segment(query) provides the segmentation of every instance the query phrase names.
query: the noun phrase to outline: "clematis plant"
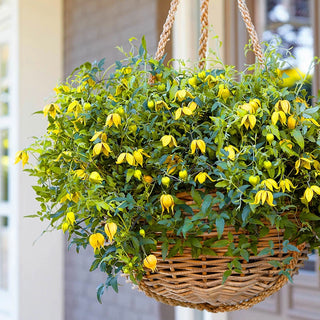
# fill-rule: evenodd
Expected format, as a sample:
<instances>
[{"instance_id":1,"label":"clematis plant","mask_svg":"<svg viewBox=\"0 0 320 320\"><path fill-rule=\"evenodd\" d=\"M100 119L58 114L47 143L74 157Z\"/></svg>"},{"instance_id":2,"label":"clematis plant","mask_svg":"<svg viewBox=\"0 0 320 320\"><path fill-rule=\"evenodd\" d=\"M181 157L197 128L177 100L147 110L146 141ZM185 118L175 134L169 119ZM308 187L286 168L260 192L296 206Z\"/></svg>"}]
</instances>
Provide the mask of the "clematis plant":
<instances>
[{"instance_id":1,"label":"clematis plant","mask_svg":"<svg viewBox=\"0 0 320 320\"><path fill-rule=\"evenodd\" d=\"M162 250L163 259L182 253L185 248L190 248L194 257L217 254L215 250L223 243L228 249L226 254L237 260L237 265L251 255L259 255L257 240L268 233L270 225L285 229L285 239L297 244L305 242L312 248L319 248L320 216L317 198L320 193L320 143L319 100L315 97L313 105L309 104L311 98L300 83L290 88L284 86L278 72L280 60L274 49L267 49L265 66L252 65L248 67L249 72L238 72L231 66L215 65L207 70L175 68L149 57L143 40L136 56L132 51L125 55L125 59L105 70L103 60L98 63L86 63L77 68L67 80L56 87L52 103L45 106L43 112L48 122L47 133L34 141L31 146L17 153L16 161L27 163L29 155L36 158L36 166L29 165L27 172L39 180L34 188L41 206L36 217L49 220L51 228L68 232L69 240L77 249L91 245L94 250L91 270L98 268L108 276L97 292L99 300L105 287L111 286L117 291L117 277L122 271L135 283L140 281L147 269L156 272L155 250ZM223 235L224 228L230 225L247 230L237 245ZM202 241L201 234L218 231L218 236L209 241ZM194 201L187 203L179 199L179 192L190 193ZM150 75L155 79L149 84ZM292 245L290 250L299 250Z\"/></svg>"}]
</instances>

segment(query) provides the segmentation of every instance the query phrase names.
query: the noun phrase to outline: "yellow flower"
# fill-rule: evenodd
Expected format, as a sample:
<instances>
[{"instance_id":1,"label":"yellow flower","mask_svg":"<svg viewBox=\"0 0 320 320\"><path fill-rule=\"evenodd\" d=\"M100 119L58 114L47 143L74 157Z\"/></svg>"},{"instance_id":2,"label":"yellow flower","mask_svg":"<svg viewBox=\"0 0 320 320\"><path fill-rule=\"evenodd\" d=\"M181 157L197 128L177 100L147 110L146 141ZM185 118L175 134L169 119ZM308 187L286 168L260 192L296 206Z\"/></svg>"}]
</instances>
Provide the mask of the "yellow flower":
<instances>
[{"instance_id":1,"label":"yellow flower","mask_svg":"<svg viewBox=\"0 0 320 320\"><path fill-rule=\"evenodd\" d=\"M94 146L93 151L93 156L96 156L99 155L102 151L104 155L108 157L111 151L111 150L108 144L103 142L102 143L98 143Z\"/></svg>"},{"instance_id":2,"label":"yellow flower","mask_svg":"<svg viewBox=\"0 0 320 320\"><path fill-rule=\"evenodd\" d=\"M273 113L271 117L272 124L274 125L278 124L277 123L279 119L282 125L286 125L286 116L284 112L282 111L277 111L273 112Z\"/></svg>"},{"instance_id":3,"label":"yellow flower","mask_svg":"<svg viewBox=\"0 0 320 320\"><path fill-rule=\"evenodd\" d=\"M248 115L245 115L242 119L240 126L244 125L248 131L249 127L250 127L251 131L255 126L256 122L256 118L255 116L251 114L246 114Z\"/></svg>"},{"instance_id":4,"label":"yellow flower","mask_svg":"<svg viewBox=\"0 0 320 320\"><path fill-rule=\"evenodd\" d=\"M320 195L320 187L314 185L312 186L307 188L304 193L303 197L300 199L305 200L308 202L310 202L312 199L314 195L314 192L319 195Z\"/></svg>"},{"instance_id":5,"label":"yellow flower","mask_svg":"<svg viewBox=\"0 0 320 320\"><path fill-rule=\"evenodd\" d=\"M71 195L69 194L67 194L61 198L60 203L63 203L67 201L67 200L71 201Z\"/></svg>"},{"instance_id":6,"label":"yellow flower","mask_svg":"<svg viewBox=\"0 0 320 320\"><path fill-rule=\"evenodd\" d=\"M134 177L138 179L139 180L141 180L142 173L141 170L135 170L134 173Z\"/></svg>"},{"instance_id":7,"label":"yellow flower","mask_svg":"<svg viewBox=\"0 0 320 320\"><path fill-rule=\"evenodd\" d=\"M178 157L180 156L175 155L173 156L168 156L165 161L164 164L168 164L167 169L168 174L173 174L176 170L178 168L178 164L183 161Z\"/></svg>"},{"instance_id":8,"label":"yellow flower","mask_svg":"<svg viewBox=\"0 0 320 320\"><path fill-rule=\"evenodd\" d=\"M76 192L72 194L71 197L72 201L76 203L78 203L78 202L80 198L80 194L77 192Z\"/></svg>"},{"instance_id":9,"label":"yellow flower","mask_svg":"<svg viewBox=\"0 0 320 320\"><path fill-rule=\"evenodd\" d=\"M296 126L297 121L296 120L293 116L292 114L291 116L289 116L288 120L288 124L287 124L289 129L294 129Z\"/></svg>"},{"instance_id":10,"label":"yellow flower","mask_svg":"<svg viewBox=\"0 0 320 320\"><path fill-rule=\"evenodd\" d=\"M100 138L102 142L106 142L107 138L107 135L101 131L97 132L96 132L92 138L89 140L92 142L96 140L98 138Z\"/></svg>"},{"instance_id":11,"label":"yellow flower","mask_svg":"<svg viewBox=\"0 0 320 320\"><path fill-rule=\"evenodd\" d=\"M84 169L78 169L74 171L76 175L77 176L81 179L86 179L88 176Z\"/></svg>"},{"instance_id":12,"label":"yellow flower","mask_svg":"<svg viewBox=\"0 0 320 320\"><path fill-rule=\"evenodd\" d=\"M197 78L195 77L190 78L188 79L188 83L193 87L196 87L197 85Z\"/></svg>"},{"instance_id":13,"label":"yellow flower","mask_svg":"<svg viewBox=\"0 0 320 320\"><path fill-rule=\"evenodd\" d=\"M154 255L150 255L146 257L143 262L145 267L151 269L153 273L155 271L157 263L157 259Z\"/></svg>"},{"instance_id":14,"label":"yellow flower","mask_svg":"<svg viewBox=\"0 0 320 320\"><path fill-rule=\"evenodd\" d=\"M163 106L164 107L168 110L170 110L170 109L167 104L167 103L161 100L160 101L156 101L155 104L155 110L158 111L162 110Z\"/></svg>"},{"instance_id":15,"label":"yellow flower","mask_svg":"<svg viewBox=\"0 0 320 320\"><path fill-rule=\"evenodd\" d=\"M278 183L274 180L270 178L270 179L263 180L261 183L262 186L264 186L270 190L273 191L273 188L278 189L279 189Z\"/></svg>"},{"instance_id":16,"label":"yellow flower","mask_svg":"<svg viewBox=\"0 0 320 320\"><path fill-rule=\"evenodd\" d=\"M228 152L228 158L233 161L235 160L235 151L239 152L239 150L235 147L231 145L229 145L225 147L224 150Z\"/></svg>"},{"instance_id":17,"label":"yellow flower","mask_svg":"<svg viewBox=\"0 0 320 320\"><path fill-rule=\"evenodd\" d=\"M175 111L175 118L173 119L178 120L181 116L182 115L191 115L193 114L193 110L189 107L183 106L185 107L179 108Z\"/></svg>"},{"instance_id":18,"label":"yellow flower","mask_svg":"<svg viewBox=\"0 0 320 320\"><path fill-rule=\"evenodd\" d=\"M206 145L204 141L200 139L196 140L194 140L192 141L190 146L191 150L191 154L194 154L197 148L204 154L206 150Z\"/></svg>"},{"instance_id":19,"label":"yellow flower","mask_svg":"<svg viewBox=\"0 0 320 320\"><path fill-rule=\"evenodd\" d=\"M125 67L121 69L121 73L122 73L126 75L131 73L132 72L132 68L130 67Z\"/></svg>"},{"instance_id":20,"label":"yellow flower","mask_svg":"<svg viewBox=\"0 0 320 320\"><path fill-rule=\"evenodd\" d=\"M211 75L209 75L205 78L204 82L207 82L209 87L210 88L211 88L217 84L219 80L219 77L215 77Z\"/></svg>"},{"instance_id":21,"label":"yellow flower","mask_svg":"<svg viewBox=\"0 0 320 320\"><path fill-rule=\"evenodd\" d=\"M43 111L45 118L49 113L51 117L54 118L56 117L56 113L61 111L60 110L60 109L58 105L56 104L51 103L51 104L46 105L43 109Z\"/></svg>"},{"instance_id":22,"label":"yellow flower","mask_svg":"<svg viewBox=\"0 0 320 320\"><path fill-rule=\"evenodd\" d=\"M165 195L161 195L160 200L161 205L162 209L162 213L163 213L165 209L166 209L169 214L169 209L171 209L173 214L173 210L175 203L174 205L174 200L172 196L167 194L163 194Z\"/></svg>"},{"instance_id":23,"label":"yellow flower","mask_svg":"<svg viewBox=\"0 0 320 320\"><path fill-rule=\"evenodd\" d=\"M82 107L80 103L76 100L75 100L69 104L67 111L69 113L73 112L76 118L77 118L79 113L82 111Z\"/></svg>"},{"instance_id":24,"label":"yellow flower","mask_svg":"<svg viewBox=\"0 0 320 320\"><path fill-rule=\"evenodd\" d=\"M284 179L279 182L279 188L283 191L281 192L285 192L285 190L289 190L287 191L291 192L291 188L295 188L292 183L289 179Z\"/></svg>"},{"instance_id":25,"label":"yellow flower","mask_svg":"<svg viewBox=\"0 0 320 320\"><path fill-rule=\"evenodd\" d=\"M105 240L104 236L100 233L97 233L90 235L89 239L89 243L93 248L94 250L99 249L103 246L104 246Z\"/></svg>"},{"instance_id":26,"label":"yellow flower","mask_svg":"<svg viewBox=\"0 0 320 320\"><path fill-rule=\"evenodd\" d=\"M135 160L133 155L129 153L121 153L118 157L117 162L116 160L116 164L120 164L124 162L126 162L130 165L134 166L135 164Z\"/></svg>"},{"instance_id":27,"label":"yellow flower","mask_svg":"<svg viewBox=\"0 0 320 320\"><path fill-rule=\"evenodd\" d=\"M320 127L320 125L315 119L311 118L305 119L307 118L301 117L301 122L311 122L318 127Z\"/></svg>"},{"instance_id":28,"label":"yellow flower","mask_svg":"<svg viewBox=\"0 0 320 320\"><path fill-rule=\"evenodd\" d=\"M21 161L22 161L22 165L24 169L25 164L28 162L29 158L28 154L26 153L28 152L22 151L18 151L15 156L15 160L14 164L16 164L20 162Z\"/></svg>"},{"instance_id":29,"label":"yellow flower","mask_svg":"<svg viewBox=\"0 0 320 320\"><path fill-rule=\"evenodd\" d=\"M163 136L160 140L162 143L163 147L167 146L172 147L174 146L177 147L177 143L175 138L171 135L167 135Z\"/></svg>"},{"instance_id":30,"label":"yellow flower","mask_svg":"<svg viewBox=\"0 0 320 320\"><path fill-rule=\"evenodd\" d=\"M66 222L64 222L63 224L62 222L62 227L61 227L64 233L68 230L69 226L70 225Z\"/></svg>"},{"instance_id":31,"label":"yellow flower","mask_svg":"<svg viewBox=\"0 0 320 320\"><path fill-rule=\"evenodd\" d=\"M109 114L107 118L106 123L105 125L111 127L113 125L115 125L118 129L118 127L121 123L121 119L120 115L116 113L111 113L113 114Z\"/></svg>"},{"instance_id":32,"label":"yellow flower","mask_svg":"<svg viewBox=\"0 0 320 320\"><path fill-rule=\"evenodd\" d=\"M73 225L75 221L75 217L74 213L70 211L70 212L67 213L66 218L67 222L69 225Z\"/></svg>"},{"instance_id":33,"label":"yellow flower","mask_svg":"<svg viewBox=\"0 0 320 320\"><path fill-rule=\"evenodd\" d=\"M177 99L180 103L181 102L187 98L188 97L192 98L191 99L195 98L191 95L191 93L184 89L180 90L178 90L175 95L175 97L173 101L174 103Z\"/></svg>"},{"instance_id":34,"label":"yellow flower","mask_svg":"<svg viewBox=\"0 0 320 320\"><path fill-rule=\"evenodd\" d=\"M161 183L165 186L168 187L170 185L170 181L171 181L169 177L164 177L161 179Z\"/></svg>"},{"instance_id":35,"label":"yellow flower","mask_svg":"<svg viewBox=\"0 0 320 320\"><path fill-rule=\"evenodd\" d=\"M142 150L144 149L139 149L133 152L133 156L136 162L142 167L143 165L143 155L147 157L151 157Z\"/></svg>"},{"instance_id":36,"label":"yellow flower","mask_svg":"<svg viewBox=\"0 0 320 320\"><path fill-rule=\"evenodd\" d=\"M183 170L179 171L179 178L183 180L186 180L188 176L188 174L187 170Z\"/></svg>"},{"instance_id":37,"label":"yellow flower","mask_svg":"<svg viewBox=\"0 0 320 320\"><path fill-rule=\"evenodd\" d=\"M219 87L218 96L219 98L223 98L224 101L226 102L226 101L231 95L231 93L228 88L226 88L224 84L220 84Z\"/></svg>"},{"instance_id":38,"label":"yellow flower","mask_svg":"<svg viewBox=\"0 0 320 320\"><path fill-rule=\"evenodd\" d=\"M287 100L280 100L276 103L275 108L276 111L281 111L285 113L286 114L290 114L290 102Z\"/></svg>"},{"instance_id":39,"label":"yellow flower","mask_svg":"<svg viewBox=\"0 0 320 320\"><path fill-rule=\"evenodd\" d=\"M251 204L255 204L256 205L260 203L260 200L262 205L263 205L266 201L269 206L276 206L273 203L273 196L272 192L264 190L259 190L261 191L258 191L255 197L255 201Z\"/></svg>"},{"instance_id":40,"label":"yellow flower","mask_svg":"<svg viewBox=\"0 0 320 320\"><path fill-rule=\"evenodd\" d=\"M208 175L208 174L204 172L199 172L201 173L198 173L195 177L194 181L197 182L197 181L201 184L203 184L206 180L207 178L213 182L215 181Z\"/></svg>"},{"instance_id":41,"label":"yellow flower","mask_svg":"<svg viewBox=\"0 0 320 320\"><path fill-rule=\"evenodd\" d=\"M110 241L111 243L113 239L113 238L117 231L117 225L115 223L111 222L112 223L107 223L104 228L105 232L108 237Z\"/></svg>"},{"instance_id":42,"label":"yellow flower","mask_svg":"<svg viewBox=\"0 0 320 320\"><path fill-rule=\"evenodd\" d=\"M89 177L89 181L93 183L100 184L101 184L101 183L103 180L98 172L95 171L91 173Z\"/></svg>"},{"instance_id":43,"label":"yellow flower","mask_svg":"<svg viewBox=\"0 0 320 320\"><path fill-rule=\"evenodd\" d=\"M300 173L299 172L300 167L303 167L309 170L311 169L311 163L314 161L307 158L302 157L298 159L295 163L296 174Z\"/></svg>"},{"instance_id":44,"label":"yellow flower","mask_svg":"<svg viewBox=\"0 0 320 320\"><path fill-rule=\"evenodd\" d=\"M293 144L290 140L284 139L279 142L280 145L284 144L286 146L290 149L294 148L293 147Z\"/></svg>"}]
</instances>

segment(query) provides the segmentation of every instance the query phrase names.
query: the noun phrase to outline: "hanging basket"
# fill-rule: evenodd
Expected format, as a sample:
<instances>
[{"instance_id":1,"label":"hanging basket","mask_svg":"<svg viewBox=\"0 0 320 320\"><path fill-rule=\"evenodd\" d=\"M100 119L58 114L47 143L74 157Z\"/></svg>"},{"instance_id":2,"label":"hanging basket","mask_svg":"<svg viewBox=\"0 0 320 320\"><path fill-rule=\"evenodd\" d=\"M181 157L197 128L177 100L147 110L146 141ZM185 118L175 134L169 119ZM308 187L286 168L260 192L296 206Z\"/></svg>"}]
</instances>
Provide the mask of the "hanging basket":
<instances>
[{"instance_id":1,"label":"hanging basket","mask_svg":"<svg viewBox=\"0 0 320 320\"><path fill-rule=\"evenodd\" d=\"M208 0L201 2L201 31L198 67L174 69L162 61L179 0L172 0L170 9L155 57L148 56L144 37L136 55L135 47L120 61L105 70L103 60L96 63L86 63L77 68L68 79L55 88L56 95L54 101L43 108L43 115L49 119L46 135L36 139L31 146L17 153L16 162L28 163L29 154L35 157L36 165L29 164L28 173L38 179L34 189L41 206L35 217L50 220L50 227L69 234L69 240L77 249L93 247L92 271L98 268L107 275L107 280L98 287L97 296L100 301L105 288L111 287L118 292L117 276L124 274L149 296L164 303L214 312L232 311L251 307L277 291L295 274L307 258L308 251L320 247L320 220L317 199L320 195L319 175L320 169L320 132L319 101L311 108L308 103L309 96L301 89L282 88L278 70L279 60L272 48L263 54L244 0L237 1L250 36L257 62L249 68L255 72L237 72L233 67L214 64L207 69Z\"/></svg>"},{"instance_id":2,"label":"hanging basket","mask_svg":"<svg viewBox=\"0 0 320 320\"><path fill-rule=\"evenodd\" d=\"M153 273L146 270L146 274L139 284L139 288L148 296L167 304L174 306L180 306L213 312L224 312L247 309L260 302L279 290L288 282L288 277L284 275L279 275L279 269L273 266L268 262L273 261L283 262L285 259L292 258L288 268L291 276L297 273L302 264L308 257L308 251L304 243L298 246L299 252L289 252L284 254L281 248L283 241L284 230L278 230L274 227L270 227L269 233L258 241L258 252L269 247L270 240L274 242L274 254L268 254L261 256L250 255L249 261L242 259L243 266L241 274L233 272L223 284L223 276L233 258L227 256L227 246L216 249L217 256L201 256L197 258L192 258L191 249L185 249L183 254L162 260L161 242L157 247L157 251L153 254L158 258L157 271ZM227 239L230 232L233 236L233 243L237 246L240 235L249 233L245 230L236 230L230 225L224 229L222 239ZM190 205L196 204L188 193L181 193L176 196ZM198 237L202 243L209 239L218 237L217 232L211 232ZM218 207L212 209L219 211Z\"/></svg>"}]
</instances>

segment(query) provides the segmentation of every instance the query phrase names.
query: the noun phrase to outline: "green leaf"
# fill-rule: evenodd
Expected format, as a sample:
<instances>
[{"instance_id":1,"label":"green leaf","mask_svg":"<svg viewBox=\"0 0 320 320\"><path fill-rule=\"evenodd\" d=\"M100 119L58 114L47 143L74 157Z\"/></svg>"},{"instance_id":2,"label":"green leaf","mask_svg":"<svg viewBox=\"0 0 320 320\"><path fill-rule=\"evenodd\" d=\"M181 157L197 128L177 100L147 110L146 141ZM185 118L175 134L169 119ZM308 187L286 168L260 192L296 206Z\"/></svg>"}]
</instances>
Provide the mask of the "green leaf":
<instances>
[{"instance_id":1,"label":"green leaf","mask_svg":"<svg viewBox=\"0 0 320 320\"><path fill-rule=\"evenodd\" d=\"M217 256L217 253L213 250L209 248L202 248L202 254L205 255L213 256Z\"/></svg>"},{"instance_id":2,"label":"green leaf","mask_svg":"<svg viewBox=\"0 0 320 320\"><path fill-rule=\"evenodd\" d=\"M217 242L213 243L212 248L220 248L225 247L229 245L229 241L227 240L218 240L220 241L215 241Z\"/></svg>"},{"instance_id":3,"label":"green leaf","mask_svg":"<svg viewBox=\"0 0 320 320\"><path fill-rule=\"evenodd\" d=\"M169 245L168 241L164 241L166 242L163 242L161 247L162 249L162 258L164 261L166 257L167 257Z\"/></svg>"},{"instance_id":4,"label":"green leaf","mask_svg":"<svg viewBox=\"0 0 320 320\"><path fill-rule=\"evenodd\" d=\"M225 221L222 217L218 217L216 220L216 225L218 236L218 238L221 238L222 235L224 230Z\"/></svg>"},{"instance_id":5,"label":"green leaf","mask_svg":"<svg viewBox=\"0 0 320 320\"><path fill-rule=\"evenodd\" d=\"M271 248L265 248L259 252L258 256L269 255L271 252Z\"/></svg>"},{"instance_id":6,"label":"green leaf","mask_svg":"<svg viewBox=\"0 0 320 320\"><path fill-rule=\"evenodd\" d=\"M97 289L97 300L98 300L101 305L102 303L101 298L103 294L105 289L105 285L103 283L99 285Z\"/></svg>"},{"instance_id":7,"label":"green leaf","mask_svg":"<svg viewBox=\"0 0 320 320\"><path fill-rule=\"evenodd\" d=\"M302 150L303 148L304 150L304 139L299 129L295 128L297 129L294 129L291 133L291 134L296 141Z\"/></svg>"},{"instance_id":8,"label":"green leaf","mask_svg":"<svg viewBox=\"0 0 320 320\"><path fill-rule=\"evenodd\" d=\"M217 183L214 185L217 187L225 187L229 185L229 182L227 181L221 181Z\"/></svg>"},{"instance_id":9,"label":"green leaf","mask_svg":"<svg viewBox=\"0 0 320 320\"><path fill-rule=\"evenodd\" d=\"M249 261L249 252L247 250L243 249L240 250L240 255L247 261Z\"/></svg>"},{"instance_id":10,"label":"green leaf","mask_svg":"<svg viewBox=\"0 0 320 320\"><path fill-rule=\"evenodd\" d=\"M226 270L223 275L222 282L222 284L224 284L228 278L232 273L232 271L230 270Z\"/></svg>"},{"instance_id":11,"label":"green leaf","mask_svg":"<svg viewBox=\"0 0 320 320\"><path fill-rule=\"evenodd\" d=\"M211 204L213 199L211 195L206 195L203 200L201 207L201 211L205 213L207 213L211 207Z\"/></svg>"},{"instance_id":12,"label":"green leaf","mask_svg":"<svg viewBox=\"0 0 320 320\"><path fill-rule=\"evenodd\" d=\"M191 193L191 195L193 199L200 209L202 203L202 199L199 192L194 188L192 188Z\"/></svg>"}]
</instances>

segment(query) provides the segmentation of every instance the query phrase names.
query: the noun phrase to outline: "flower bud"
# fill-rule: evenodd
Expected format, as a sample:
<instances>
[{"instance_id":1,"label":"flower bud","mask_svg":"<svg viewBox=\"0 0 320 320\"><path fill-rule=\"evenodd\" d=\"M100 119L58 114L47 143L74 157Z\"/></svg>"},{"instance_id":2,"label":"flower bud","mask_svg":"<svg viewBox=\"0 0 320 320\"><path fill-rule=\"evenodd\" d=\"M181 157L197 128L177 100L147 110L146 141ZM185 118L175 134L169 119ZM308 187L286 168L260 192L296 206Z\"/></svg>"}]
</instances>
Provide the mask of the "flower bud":
<instances>
[{"instance_id":1,"label":"flower bud","mask_svg":"<svg viewBox=\"0 0 320 320\"><path fill-rule=\"evenodd\" d=\"M161 182L164 186L168 187L170 183L170 178L168 177L164 177L161 179Z\"/></svg>"},{"instance_id":2,"label":"flower bud","mask_svg":"<svg viewBox=\"0 0 320 320\"><path fill-rule=\"evenodd\" d=\"M150 255L146 257L143 262L145 267L151 269L153 273L155 271L157 262L157 258L153 255Z\"/></svg>"},{"instance_id":3,"label":"flower bud","mask_svg":"<svg viewBox=\"0 0 320 320\"><path fill-rule=\"evenodd\" d=\"M179 178L183 180L186 180L188 176L187 170L181 170L179 173Z\"/></svg>"},{"instance_id":4,"label":"flower bud","mask_svg":"<svg viewBox=\"0 0 320 320\"><path fill-rule=\"evenodd\" d=\"M149 183L147 184L151 184L153 182L153 178L152 177L148 175L144 175L143 178L144 182Z\"/></svg>"},{"instance_id":5,"label":"flower bud","mask_svg":"<svg viewBox=\"0 0 320 320\"><path fill-rule=\"evenodd\" d=\"M73 225L75 221L75 216L73 212L68 212L66 216L67 223L70 225Z\"/></svg>"},{"instance_id":6,"label":"flower bud","mask_svg":"<svg viewBox=\"0 0 320 320\"><path fill-rule=\"evenodd\" d=\"M143 237L145 237L145 230L144 229L140 229L139 232L139 234Z\"/></svg>"},{"instance_id":7,"label":"flower bud","mask_svg":"<svg viewBox=\"0 0 320 320\"><path fill-rule=\"evenodd\" d=\"M141 170L135 170L134 173L134 177L138 179L139 180L141 180L141 176L142 174Z\"/></svg>"},{"instance_id":8,"label":"flower bud","mask_svg":"<svg viewBox=\"0 0 320 320\"><path fill-rule=\"evenodd\" d=\"M296 126L296 122L297 122L295 118L291 115L288 119L288 120L287 124L289 129L294 129Z\"/></svg>"},{"instance_id":9,"label":"flower bud","mask_svg":"<svg viewBox=\"0 0 320 320\"><path fill-rule=\"evenodd\" d=\"M89 181L93 183L100 184L101 184L101 183L103 180L99 174L99 173L95 171L91 173L89 177Z\"/></svg>"},{"instance_id":10,"label":"flower bud","mask_svg":"<svg viewBox=\"0 0 320 320\"><path fill-rule=\"evenodd\" d=\"M105 232L108 237L110 241L111 243L113 239L113 238L117 231L117 225L115 223L111 222L112 223L107 223L104 228Z\"/></svg>"},{"instance_id":11,"label":"flower bud","mask_svg":"<svg viewBox=\"0 0 320 320\"><path fill-rule=\"evenodd\" d=\"M64 233L68 230L69 226L70 225L66 222L65 221L62 225L62 229Z\"/></svg>"}]
</instances>

